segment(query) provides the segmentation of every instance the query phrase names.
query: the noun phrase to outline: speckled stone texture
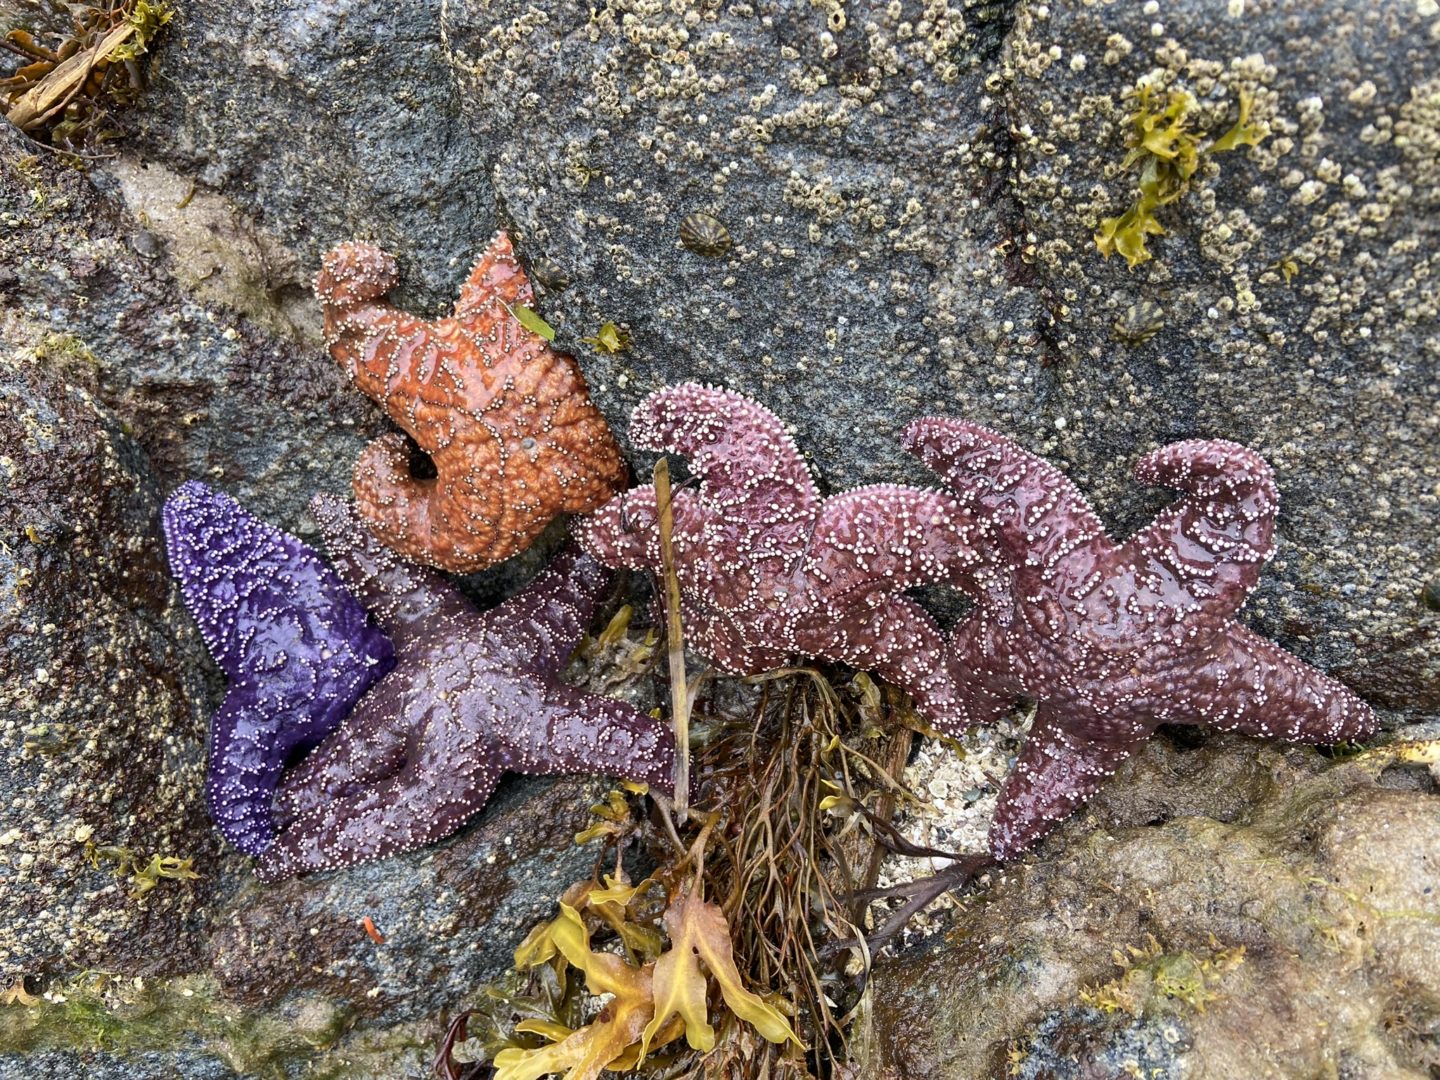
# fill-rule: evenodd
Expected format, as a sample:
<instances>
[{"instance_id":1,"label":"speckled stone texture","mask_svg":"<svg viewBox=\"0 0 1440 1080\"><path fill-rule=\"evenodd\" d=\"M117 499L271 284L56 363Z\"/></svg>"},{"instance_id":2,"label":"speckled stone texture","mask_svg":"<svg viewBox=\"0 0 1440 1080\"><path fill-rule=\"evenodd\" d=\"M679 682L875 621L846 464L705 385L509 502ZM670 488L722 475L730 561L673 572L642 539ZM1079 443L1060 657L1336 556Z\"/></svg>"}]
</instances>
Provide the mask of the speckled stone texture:
<instances>
[{"instance_id":1,"label":"speckled stone texture","mask_svg":"<svg viewBox=\"0 0 1440 1080\"><path fill-rule=\"evenodd\" d=\"M236 201L254 221L303 258L297 275L278 269L272 289L302 291L324 251L341 240L360 235L400 254L406 300L436 307L446 304L470 259L496 223L495 195L486 176L486 153L464 126L441 38L439 5L423 1L324 0L320 2L199 0L187 3L152 62L150 75L161 92L146 94L132 118L130 148Z\"/></svg>"},{"instance_id":2,"label":"speckled stone texture","mask_svg":"<svg viewBox=\"0 0 1440 1080\"><path fill-rule=\"evenodd\" d=\"M1434 1033L1440 1017L1440 889L1440 786L1423 764L1402 762L1384 748L1348 761L1330 763L1302 749L1241 747L1229 736L1199 749L1182 749L1164 739L1154 740L1087 809L1048 842L1054 858L1004 870L984 893L964 903L944 933L914 952L882 960L873 977L874 1023L863 1038L872 1049L861 1075L910 1080L955 1080L1007 1076L1057 1080L1133 1075L1132 1061L1148 1076L1310 1078L1338 1068L1341 1075L1426 1078L1440 1065Z\"/></svg>"},{"instance_id":3,"label":"speckled stone texture","mask_svg":"<svg viewBox=\"0 0 1440 1080\"><path fill-rule=\"evenodd\" d=\"M558 5L509 0L261 5L195 0L173 24L121 158L72 169L0 127L0 304L33 323L48 369L93 392L132 432L164 489L192 476L225 486L270 521L313 541L304 507L315 490L344 491L355 456L385 425L323 353L307 286L326 247L357 235L398 251L407 308L434 316L453 296L476 250L505 223L524 263L553 259L573 283L536 299L613 424L658 385L703 378L749 393L791 422L826 491L877 481L929 483L896 437L918 415L954 412L1007 432L1078 482L1113 535L1129 535L1169 500L1162 490L1137 499L1128 474L1141 454L1178 438L1227 437L1257 449L1274 465L1285 502L1278 524L1279 552L1244 616L1252 628L1355 687L1392 721L1440 710L1440 613L1421 607L1421 587L1437 584L1434 254L1436 244L1436 17L1409 0L1097 2L972 0L862 7L805 2ZM483 925L493 908L453 899L487 882L484 857L450 867L445 905L414 884L430 850L368 868L363 893L290 882L265 914L278 936L233 939L224 959L237 987L258 967L313 983L364 1016L335 1056L387 1024L386 1015L434 1012L503 963L509 940ZM1251 87L1267 141L1203 166L1189 193L1164 210L1154 260L1133 271L1093 251L1097 221L1125 210L1135 175L1122 172L1128 88L1153 68L1179 74L1204 105L1204 130L1233 122L1238 88ZM586 853L503 822L531 823L523 800L509 818L497 807L441 850L458 852L485 828L568 854L559 883L588 872ZM711 259L680 247L679 221L702 209L725 223L735 247ZM424 929L381 965L352 921L363 907L390 934L393 911ZM630 324L633 348L606 358L583 344L605 318ZM145 676L191 687L209 670L196 642L184 667ZM506 887L554 894L533 851ZM217 682L183 695L196 721L219 701ZM209 925L229 927L255 904L242 895ZM229 888L254 879L239 861L214 868ZM1247 764L1270 752L1227 742L1226 760ZM1124 788L1137 799L1164 797L1164 777ZM95 701L87 724L124 724ZM296 935L284 921L296 909L312 914ZM545 914L532 894L515 923ZM5 1059L0 1077L37 1075Z\"/></svg>"},{"instance_id":4,"label":"speckled stone texture","mask_svg":"<svg viewBox=\"0 0 1440 1080\"><path fill-rule=\"evenodd\" d=\"M160 240L131 212L108 176L88 177L46 153L37 154L12 127L0 124L0 268L0 303L49 331L46 359L71 382L88 389L128 427L166 491L196 476L223 486L256 514L294 533L303 523L307 502L316 489L347 484L353 457L384 423L371 404L348 389L343 375L320 349L269 335L244 310L267 314L272 325L282 322L290 302L189 249ZM190 228L209 233L211 245L242 247L245 258L263 263L272 248L238 217L236 207L199 197ZM131 192L144 191L176 217L189 185L132 164L124 173ZM208 291L200 297L186 287L203 274ZM158 255L147 257L136 248L159 243ZM318 312L310 312L315 343L319 338ZM231 222L229 231L215 228L219 217ZM145 217L157 229L161 214Z\"/></svg>"},{"instance_id":5,"label":"speckled stone texture","mask_svg":"<svg viewBox=\"0 0 1440 1080\"><path fill-rule=\"evenodd\" d=\"M1269 459L1286 494L1278 557L1246 615L1253 627L1392 710L1413 717L1440 708L1439 620L1420 606L1421 587L1440 573L1437 545L1437 322L1431 269L1440 246L1436 20L1411 3L1247 0L1232 17L1211 3L1047 3L855 6L784 0L718 6L621 0L600 9L535 7L524 0L465 0L446 8L447 43L470 125L486 149L524 256L556 259L575 282L541 309L570 341L609 318L628 322L636 344L627 354L586 358L592 394L617 424L644 394L683 377L749 393L796 425L798 441L835 491L866 482L919 480L893 435L923 413L957 414L1000 429L1059 466L1093 497L1112 534L1129 535L1165 503L1129 497L1128 472L1141 453L1184 437L1228 437ZM1255 97L1252 119L1273 131L1263 144L1203 164L1190 193L1160 211L1168 235L1150 238L1155 259L1134 271L1094 249L1098 219L1123 212L1134 192L1134 172L1121 173L1131 86L1156 67L1204 102L1199 130L1218 133L1234 122L1241 89ZM680 247L680 220L701 209L727 223L734 249L710 260ZM1300 268L1288 285L1276 265L1289 258Z\"/></svg>"},{"instance_id":6,"label":"speckled stone texture","mask_svg":"<svg viewBox=\"0 0 1440 1080\"><path fill-rule=\"evenodd\" d=\"M191 947L187 924L210 893L206 883L164 881L143 904L130 899L131 880L113 877L113 861L90 866L83 843L125 846L144 853L209 860L219 847L204 812L204 683L196 655L199 644L168 575L156 525L161 495L137 445L90 393L65 383L44 351L43 333L0 312L0 747L0 984L62 964L72 969L121 963L138 974L174 970Z\"/></svg>"}]
</instances>

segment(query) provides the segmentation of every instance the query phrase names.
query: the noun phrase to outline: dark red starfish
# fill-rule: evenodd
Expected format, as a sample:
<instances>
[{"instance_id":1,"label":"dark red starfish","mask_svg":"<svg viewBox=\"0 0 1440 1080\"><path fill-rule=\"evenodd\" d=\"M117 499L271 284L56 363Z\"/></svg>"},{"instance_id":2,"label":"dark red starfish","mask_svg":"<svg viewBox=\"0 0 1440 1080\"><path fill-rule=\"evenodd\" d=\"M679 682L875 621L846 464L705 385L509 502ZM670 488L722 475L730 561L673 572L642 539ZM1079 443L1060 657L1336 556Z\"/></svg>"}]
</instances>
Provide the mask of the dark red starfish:
<instances>
[{"instance_id":1,"label":"dark red starfish","mask_svg":"<svg viewBox=\"0 0 1440 1080\"><path fill-rule=\"evenodd\" d=\"M1001 792L990 835L991 853L1003 860L1023 851L1081 804L1163 723L1177 723L1309 743L1332 743L1365 738L1374 732L1377 720L1368 706L1344 686L1244 627L1233 618L1271 557L1278 496L1270 467L1258 454L1233 442L1193 440L1166 445L1141 459L1134 471L1139 482L1175 487L1187 493L1130 540L1116 545L1075 486L1054 467L989 429L955 419L925 418L908 427L904 445L945 479L968 514L990 523L994 533L981 547L993 561L976 611L956 629L952 650L956 681L977 695L991 719L1022 696L1039 702L1030 735Z\"/></svg>"},{"instance_id":2,"label":"dark red starfish","mask_svg":"<svg viewBox=\"0 0 1440 1080\"><path fill-rule=\"evenodd\" d=\"M502 772L615 774L670 790L674 741L668 729L628 703L583 692L560 681L558 676L590 620L611 575L574 546L565 550L528 587L498 607L481 614L437 572L404 562L371 534L348 504L321 494L311 504L338 575L394 642L396 668L372 687L341 726L284 779L274 810L283 830L257 864L260 878L269 881L352 864L414 849L451 835L485 805Z\"/></svg>"},{"instance_id":3,"label":"dark red starfish","mask_svg":"<svg viewBox=\"0 0 1440 1080\"><path fill-rule=\"evenodd\" d=\"M970 518L953 498L939 491L880 484L822 499L803 457L774 414L741 394L691 383L666 388L647 397L632 414L630 437L635 446L685 455L702 488L674 490L674 546L687 641L729 673L757 674L783 666L797 656L819 657L873 670L913 695L917 709L939 728L957 733L971 722L944 660L944 640L933 618L903 592L914 586L953 579L966 584L979 556L969 547ZM607 565L662 571L654 487L641 487L617 497L580 525L579 538L585 549Z\"/></svg>"}]
</instances>

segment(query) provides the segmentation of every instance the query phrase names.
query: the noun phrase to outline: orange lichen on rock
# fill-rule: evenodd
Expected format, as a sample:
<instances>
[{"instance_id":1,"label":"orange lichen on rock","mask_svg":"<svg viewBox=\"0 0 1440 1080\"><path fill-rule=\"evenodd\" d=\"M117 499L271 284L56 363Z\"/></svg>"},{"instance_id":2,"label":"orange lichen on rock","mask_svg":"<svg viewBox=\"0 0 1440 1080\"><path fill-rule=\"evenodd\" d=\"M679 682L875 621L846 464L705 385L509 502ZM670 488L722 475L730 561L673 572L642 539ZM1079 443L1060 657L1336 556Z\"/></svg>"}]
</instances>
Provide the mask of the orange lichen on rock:
<instances>
[{"instance_id":1,"label":"orange lichen on rock","mask_svg":"<svg viewBox=\"0 0 1440 1080\"><path fill-rule=\"evenodd\" d=\"M627 473L611 430L591 401L577 363L521 324L514 307L533 303L533 290L505 232L498 232L465 281L452 316L428 322L410 315L384 301L399 279L394 258L369 243L344 243L326 254L315 287L323 309L327 346L358 388L382 406L434 461L435 477L412 476L407 441L399 432L376 439L362 452L354 467L353 484L359 511L378 537L410 560L463 574L485 568L526 549L557 513L595 510L624 485Z\"/></svg>"}]
</instances>

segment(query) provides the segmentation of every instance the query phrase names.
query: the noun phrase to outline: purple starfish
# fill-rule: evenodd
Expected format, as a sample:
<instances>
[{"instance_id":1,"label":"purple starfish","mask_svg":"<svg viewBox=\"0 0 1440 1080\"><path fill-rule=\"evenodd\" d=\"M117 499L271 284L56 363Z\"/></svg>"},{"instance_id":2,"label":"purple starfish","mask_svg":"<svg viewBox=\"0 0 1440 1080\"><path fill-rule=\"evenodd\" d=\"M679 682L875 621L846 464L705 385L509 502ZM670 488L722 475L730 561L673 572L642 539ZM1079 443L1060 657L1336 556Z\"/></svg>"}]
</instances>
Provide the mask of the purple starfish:
<instances>
[{"instance_id":1,"label":"purple starfish","mask_svg":"<svg viewBox=\"0 0 1440 1080\"><path fill-rule=\"evenodd\" d=\"M959 731L972 722L944 659L944 640L934 620L903 591L919 585L949 580L970 588L970 572L979 559L970 546L971 516L944 492L880 484L822 499L799 451L773 413L740 394L693 383L659 390L640 403L632 415L630 437L635 446L685 455L703 484L701 491L674 489L674 548L687 640L727 672L750 675L773 670L801 654L873 670L911 694L918 710L943 731ZM617 497L583 523L578 533L583 547L606 565L661 571L655 489L643 486Z\"/></svg>"},{"instance_id":2,"label":"purple starfish","mask_svg":"<svg viewBox=\"0 0 1440 1080\"><path fill-rule=\"evenodd\" d=\"M501 774L608 773L670 789L674 739L666 727L627 703L586 693L558 680L609 581L610 573L573 547L565 549L522 593L481 614L436 571L406 563L369 533L350 506L323 494L311 502L335 567L393 640L398 660L394 671L372 689L335 733L286 777L276 803L283 830L257 866L266 882L341 867L418 848L452 834L485 805Z\"/></svg>"},{"instance_id":3,"label":"purple starfish","mask_svg":"<svg viewBox=\"0 0 1440 1080\"><path fill-rule=\"evenodd\" d=\"M1052 466L984 427L953 419L925 418L908 427L904 444L945 479L967 512L993 524L991 575L1006 587L986 590L972 616L957 628L952 645L956 679L967 680L991 720L1021 696L1040 702L1020 757L1002 790L990 833L990 850L1000 860L1022 852L1082 804L1163 723L1189 724L1299 742L1332 743L1368 737L1376 728L1374 712L1347 688L1247 629L1233 618L1274 552L1273 533L1278 496L1269 464L1248 448L1221 440L1177 442L1148 454L1134 468L1137 480L1188 492L1124 545L1114 543L1075 486Z\"/></svg>"},{"instance_id":4,"label":"purple starfish","mask_svg":"<svg viewBox=\"0 0 1440 1080\"><path fill-rule=\"evenodd\" d=\"M206 789L209 812L223 836L245 854L260 855L273 841L272 799L287 759L316 745L335 728L361 695L394 664L392 646L317 553L299 540L250 515L232 499L195 480L178 487L164 505L163 522L171 568L210 652L230 682L227 696L212 719Z\"/></svg>"}]
</instances>

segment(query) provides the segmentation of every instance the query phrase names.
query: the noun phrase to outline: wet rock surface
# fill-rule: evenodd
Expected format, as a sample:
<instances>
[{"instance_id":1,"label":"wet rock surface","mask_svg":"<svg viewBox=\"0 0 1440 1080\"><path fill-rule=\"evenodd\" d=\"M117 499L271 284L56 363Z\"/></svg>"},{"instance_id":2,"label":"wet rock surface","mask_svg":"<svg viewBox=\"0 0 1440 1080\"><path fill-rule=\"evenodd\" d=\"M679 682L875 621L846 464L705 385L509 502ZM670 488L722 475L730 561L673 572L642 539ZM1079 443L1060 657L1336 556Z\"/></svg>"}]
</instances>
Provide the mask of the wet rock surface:
<instances>
[{"instance_id":1,"label":"wet rock surface","mask_svg":"<svg viewBox=\"0 0 1440 1080\"><path fill-rule=\"evenodd\" d=\"M187 4L151 68L155 92L143 100L132 146L195 182L222 194L299 255L303 265L298 275L274 266L273 289L304 295L323 252L343 239L367 239L396 252L405 274L407 297L436 309L447 306L460 279L495 223L496 201L485 174L486 155L463 125L441 38L438 4L339 0L311 3L201 1Z\"/></svg>"},{"instance_id":2,"label":"wet rock surface","mask_svg":"<svg viewBox=\"0 0 1440 1080\"><path fill-rule=\"evenodd\" d=\"M594 397L621 426L639 397L683 375L753 393L791 423L832 489L881 480L934 480L898 450L898 432L917 415L949 411L995 427L1064 467L1120 536L1140 527L1170 495L1135 489L1128 470L1143 451L1183 437L1226 437L1256 447L1275 465L1283 498L1279 556L1247 610L1252 626L1410 717L1440 708L1440 649L1421 591L1437 569L1435 415L1440 349L1432 277L1440 196L1433 19L1403 5L1251 3L1220 19L1210 4L837 5L776 3L664 6L625 0L597 9L543 11L519 0L469 0L446 8L446 38L467 118L490 157L492 183L519 231L522 254L559 263L573 283L541 306L572 348L608 318L628 325L635 345L620 356L584 355ZM1122 213L1135 194L1135 171L1121 172L1134 84L1151 73L1204 103L1192 127L1218 135L1235 121L1242 91L1271 132L1259 146L1208 161L1182 199L1161 210L1167 235L1149 240L1156 258L1133 271L1095 250L1099 219ZM695 211L714 215L734 239L727 254L709 259L682 246L679 227Z\"/></svg>"},{"instance_id":3,"label":"wet rock surface","mask_svg":"<svg viewBox=\"0 0 1440 1080\"><path fill-rule=\"evenodd\" d=\"M107 177L90 178L49 155L37 155L12 128L0 128L0 199L8 226L0 238L0 261L16 275L4 292L6 308L42 325L82 361L66 365L65 377L93 392L129 429L146 456L163 494L188 478L200 478L228 492L260 516L302 534L306 506L314 490L346 490L353 456L383 425L367 404L348 391L343 374L323 353L267 335L241 312L259 304L251 288L220 273L205 304L181 286L194 263L175 264L169 247L162 258L146 258L132 244L144 226L128 211L119 190ZM143 186L143 169L136 165L122 170L134 189Z\"/></svg>"},{"instance_id":4,"label":"wet rock surface","mask_svg":"<svg viewBox=\"0 0 1440 1080\"><path fill-rule=\"evenodd\" d=\"M61 358L42 331L0 314L0 555L0 734L5 754L0 790L0 980L66 965L81 968L115 962L147 975L174 969L188 951L189 925L203 905L206 889L171 880L142 900L132 897L137 872L155 855L210 860L219 849L205 816L201 794L205 684L196 660L196 643L153 537L160 492L140 450L92 394L64 380Z\"/></svg>"},{"instance_id":5,"label":"wet rock surface","mask_svg":"<svg viewBox=\"0 0 1440 1080\"><path fill-rule=\"evenodd\" d=\"M923 1078L1112 1076L1116 1075L1308 1077L1337 1062L1352 1075L1427 1076L1440 1062L1440 992L1433 960L1439 953L1440 788L1426 767L1381 750L1336 763L1309 749L1279 750L1228 738L1186 752L1158 741L1118 775L1089 809L1041 845L1035 860L1006 869L986 891L963 904L946 933L921 951L885 959L874 974L876 1059L871 1074Z\"/></svg>"},{"instance_id":6,"label":"wet rock surface","mask_svg":"<svg viewBox=\"0 0 1440 1080\"><path fill-rule=\"evenodd\" d=\"M534 924L552 913L554 901L572 882L587 877L596 852L573 842L589 820L589 808L607 788L595 778L563 778L553 783L512 778L505 783L480 820L453 840L408 857L384 860L341 872L264 887L250 881L228 899L209 943L211 969L228 999L258 1007L299 990L346 1003L353 1013L391 1023L429 1018L454 1005L455 998L510 967L514 948ZM384 942L375 942L362 923L367 916Z\"/></svg>"},{"instance_id":7,"label":"wet rock surface","mask_svg":"<svg viewBox=\"0 0 1440 1080\"><path fill-rule=\"evenodd\" d=\"M791 423L829 491L878 480L932 480L898 450L898 431L916 415L951 411L992 426L1065 467L1118 535L1140 527L1169 497L1128 480L1131 462L1157 444L1194 435L1234 438L1272 460L1283 496L1278 555L1243 617L1262 633L1354 686L1394 724L1440 711L1440 613L1423 599L1439 580L1436 253L1440 248L1440 23L1426 5L1362 0L1120 3L612 3L595 8L498 0L426 4L235 5L188 3L161 43L121 157L73 169L0 125L0 527L0 715L8 764L0 777L0 967L39 986L97 964L121 978L216 970L186 1001L110 984L22 1014L0 1006L0 1077L286 1075L323 1049L340 1075L422 1075L448 1009L506 964L512 944L589 861L569 840L593 793L584 783L508 784L481 820L446 846L268 890L207 830L199 786L205 722L220 685L168 583L154 517L165 491L193 476L225 489L262 516L313 541L304 506L315 490L345 491L355 454L386 425L322 352L308 282L323 250L343 239L370 238L399 256L404 305L439 312L498 223L512 227L523 261L546 264L538 308L585 370L594 397L621 435L634 402L661 384L700 378L753 394ZM1231 1077L1258 1059L1306 1077L1328 1060L1395 1076L1435 1071L1436 988L1434 788L1417 770L1216 739L1188 752L1158 741L1069 826L957 914L949 941L888 961L877 974L882 1076L1087 1075L1130 1067ZM1134 200L1136 173L1120 168L1141 77L1196 97L1192 129L1208 140L1234 124L1243 92L1264 140L1203 161L1184 196L1159 210L1149 263L1100 258L1093 233ZM96 840L194 858L200 881L163 881L140 902L73 837L88 823ZM609 319L629 328L632 346L612 356L584 343ZM239 1016L274 1022L237 1042ZM107 1008L139 1039L93 1022ZM1325 1032L1285 1016L1334 1016Z\"/></svg>"}]
</instances>

